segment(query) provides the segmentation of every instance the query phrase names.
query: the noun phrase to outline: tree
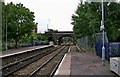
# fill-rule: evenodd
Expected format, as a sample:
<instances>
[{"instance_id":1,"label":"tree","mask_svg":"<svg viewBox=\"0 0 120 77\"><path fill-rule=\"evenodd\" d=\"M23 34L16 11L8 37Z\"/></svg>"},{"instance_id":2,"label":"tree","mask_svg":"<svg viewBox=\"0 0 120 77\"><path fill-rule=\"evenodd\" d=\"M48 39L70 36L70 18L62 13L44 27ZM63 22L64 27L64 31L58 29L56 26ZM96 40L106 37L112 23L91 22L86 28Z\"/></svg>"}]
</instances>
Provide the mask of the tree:
<instances>
[{"instance_id":1,"label":"tree","mask_svg":"<svg viewBox=\"0 0 120 77\"><path fill-rule=\"evenodd\" d=\"M77 10L76 9L75 14L72 15L72 21L74 22L70 23L74 25L73 29L74 33L78 36L76 37L93 36L94 36L96 32L97 33L100 32L99 28L100 30L101 20L101 3L96 2L92 2L90 3L86 2L85 4L79 4ZM120 18L119 17L120 11L119 7L120 9L120 4L115 2L113 2L109 4L108 2L104 2L105 14L105 25L104 23L105 27L105 31L107 32L109 41L120 41L120 40L118 40L116 39L120 38L120 30L119 32L120 26L119 27L120 22Z\"/></svg>"},{"instance_id":2,"label":"tree","mask_svg":"<svg viewBox=\"0 0 120 77\"><path fill-rule=\"evenodd\" d=\"M18 45L18 43L20 39L24 36L25 36L25 34L31 35L29 34L31 34L33 29L34 29L36 24L35 25L34 19L35 15L34 17L34 12L32 12L27 8L23 6L24 5L20 3L18 4L13 4L12 2L6 5L3 4L3 11L4 9L3 14L3 25L2 23L4 32L5 34L5 23L7 23L8 29L8 34L7 32L9 41L10 39L14 39L16 43L16 48ZM7 22L6 22L5 18L7 18Z\"/></svg>"}]
</instances>

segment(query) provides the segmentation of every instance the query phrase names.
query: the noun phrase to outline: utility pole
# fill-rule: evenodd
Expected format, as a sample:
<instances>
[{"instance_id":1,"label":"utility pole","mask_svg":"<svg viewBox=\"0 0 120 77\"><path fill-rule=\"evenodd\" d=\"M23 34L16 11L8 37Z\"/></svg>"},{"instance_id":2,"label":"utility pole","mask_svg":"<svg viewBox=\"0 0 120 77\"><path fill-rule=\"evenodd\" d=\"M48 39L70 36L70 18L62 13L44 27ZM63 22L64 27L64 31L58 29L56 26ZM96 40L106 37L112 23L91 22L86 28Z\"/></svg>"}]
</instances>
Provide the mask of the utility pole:
<instances>
[{"instance_id":1,"label":"utility pole","mask_svg":"<svg viewBox=\"0 0 120 77\"><path fill-rule=\"evenodd\" d=\"M7 44L7 14L6 17L6 51L8 49Z\"/></svg>"},{"instance_id":2,"label":"utility pole","mask_svg":"<svg viewBox=\"0 0 120 77\"><path fill-rule=\"evenodd\" d=\"M102 29L102 37L103 41L102 52L102 65L105 66L105 52L104 39L104 33L105 35L104 30L104 0L102 0L102 25L101 23Z\"/></svg>"},{"instance_id":3,"label":"utility pole","mask_svg":"<svg viewBox=\"0 0 120 77\"><path fill-rule=\"evenodd\" d=\"M48 30L48 23L47 25L47 32Z\"/></svg>"},{"instance_id":4,"label":"utility pole","mask_svg":"<svg viewBox=\"0 0 120 77\"><path fill-rule=\"evenodd\" d=\"M50 23L50 19L48 19L47 30L48 31Z\"/></svg>"}]
</instances>

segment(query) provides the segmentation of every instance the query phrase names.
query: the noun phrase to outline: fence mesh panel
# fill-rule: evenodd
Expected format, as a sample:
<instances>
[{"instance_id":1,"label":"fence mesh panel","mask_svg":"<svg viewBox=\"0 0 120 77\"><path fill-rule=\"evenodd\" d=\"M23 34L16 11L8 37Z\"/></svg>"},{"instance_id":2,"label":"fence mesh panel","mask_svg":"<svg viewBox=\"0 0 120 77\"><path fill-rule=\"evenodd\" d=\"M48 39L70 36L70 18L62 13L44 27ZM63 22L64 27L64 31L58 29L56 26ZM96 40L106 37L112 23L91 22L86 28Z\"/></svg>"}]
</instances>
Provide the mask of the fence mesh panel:
<instances>
[{"instance_id":1,"label":"fence mesh panel","mask_svg":"<svg viewBox=\"0 0 120 77\"><path fill-rule=\"evenodd\" d=\"M93 48L95 52L96 50L96 55L102 57L102 50L103 42L102 33L96 33L95 35L95 39L90 36L89 37L87 36L82 38L78 38L77 41L77 45L82 48L86 50L87 51L91 51L91 47L93 51ZM110 57L120 57L120 42L110 42L110 44L107 37L107 33L105 31L104 39L105 53L105 57L108 61Z\"/></svg>"},{"instance_id":2,"label":"fence mesh panel","mask_svg":"<svg viewBox=\"0 0 120 77\"><path fill-rule=\"evenodd\" d=\"M86 50L93 48L94 48L95 43L94 45L95 42L93 38L89 36L89 38L87 35L86 37L80 38L77 39L77 45L82 48L84 48Z\"/></svg>"}]
</instances>

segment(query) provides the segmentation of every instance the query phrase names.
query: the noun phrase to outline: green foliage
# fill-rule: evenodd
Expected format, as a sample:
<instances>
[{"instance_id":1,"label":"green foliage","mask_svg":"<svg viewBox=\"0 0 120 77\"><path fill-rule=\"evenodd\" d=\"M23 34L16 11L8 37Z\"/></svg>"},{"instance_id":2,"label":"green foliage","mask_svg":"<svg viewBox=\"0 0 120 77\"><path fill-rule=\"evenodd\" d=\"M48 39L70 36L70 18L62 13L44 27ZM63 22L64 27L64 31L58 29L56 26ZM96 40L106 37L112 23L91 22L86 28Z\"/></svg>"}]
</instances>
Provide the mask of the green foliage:
<instances>
[{"instance_id":1,"label":"green foliage","mask_svg":"<svg viewBox=\"0 0 120 77\"><path fill-rule=\"evenodd\" d=\"M32 31L36 26L35 22L34 21L34 17L35 17L33 12L32 12L27 8L23 6L24 5L20 3L18 4L13 4L12 2L6 5L3 3L3 12L2 10L3 14L3 16L2 20L3 18L2 24L3 28L2 26L3 32L3 38L5 41L5 36L6 32L5 31L6 29L5 28L7 23L7 28L8 28L7 30L8 40L14 39L16 41L16 45L18 41L22 38L23 40L23 37L25 42L26 41L29 39L29 36L28 38L26 37L28 36L32 33ZM27 38L27 39L25 41L25 38Z\"/></svg>"},{"instance_id":2,"label":"green foliage","mask_svg":"<svg viewBox=\"0 0 120 77\"><path fill-rule=\"evenodd\" d=\"M65 36L67 37L62 37L62 38L61 42L64 43L68 43L69 41L69 43L72 42L73 42L73 38L69 37Z\"/></svg>"},{"instance_id":3,"label":"green foliage","mask_svg":"<svg viewBox=\"0 0 120 77\"><path fill-rule=\"evenodd\" d=\"M86 2L85 4L79 4L77 9L75 13L75 14L72 15L72 21L74 22L70 23L74 25L73 30L74 32L77 36L78 37L93 36L94 38L95 33L96 33L100 32L101 20L101 3L97 2L93 2L89 3ZM120 40L120 4L115 2L113 2L109 4L108 2L104 2L105 20L104 18L105 31L107 32L109 41L120 41L119 38Z\"/></svg>"},{"instance_id":4,"label":"green foliage","mask_svg":"<svg viewBox=\"0 0 120 77\"><path fill-rule=\"evenodd\" d=\"M31 37L27 34L24 35L23 37L22 35L21 42L30 42L31 41Z\"/></svg>"},{"instance_id":5,"label":"green foliage","mask_svg":"<svg viewBox=\"0 0 120 77\"><path fill-rule=\"evenodd\" d=\"M41 37L41 41L47 41L48 40L48 36L47 36L44 34L42 34Z\"/></svg>"}]
</instances>

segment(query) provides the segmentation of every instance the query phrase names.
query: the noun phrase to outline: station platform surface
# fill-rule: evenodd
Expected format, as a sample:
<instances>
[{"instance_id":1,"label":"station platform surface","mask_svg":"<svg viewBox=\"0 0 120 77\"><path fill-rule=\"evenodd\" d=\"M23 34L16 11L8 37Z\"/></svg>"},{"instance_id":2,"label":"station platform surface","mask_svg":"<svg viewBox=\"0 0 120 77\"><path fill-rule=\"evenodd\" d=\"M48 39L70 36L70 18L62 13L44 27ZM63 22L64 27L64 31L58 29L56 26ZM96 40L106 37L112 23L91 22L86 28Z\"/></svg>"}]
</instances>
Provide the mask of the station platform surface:
<instances>
[{"instance_id":1,"label":"station platform surface","mask_svg":"<svg viewBox=\"0 0 120 77\"><path fill-rule=\"evenodd\" d=\"M1 53L0 57L4 57L17 54L22 53L29 51L31 51L37 49L48 47L51 45L39 45L41 46L37 46L27 47L15 49L10 49L2 52L2 55Z\"/></svg>"},{"instance_id":2,"label":"station platform surface","mask_svg":"<svg viewBox=\"0 0 120 77\"><path fill-rule=\"evenodd\" d=\"M58 76L62 77L66 76L64 77L77 77L75 76L80 77L90 77L88 76L93 77L98 77L96 76L101 77L120 77L114 73L110 71L110 66L109 62L106 61L105 66L102 65L102 61L100 57L97 57L95 53L93 52L81 52L83 53L77 52L68 52L65 56L63 60L58 68L58 69L55 74L55 77L60 77Z\"/></svg>"}]
</instances>

